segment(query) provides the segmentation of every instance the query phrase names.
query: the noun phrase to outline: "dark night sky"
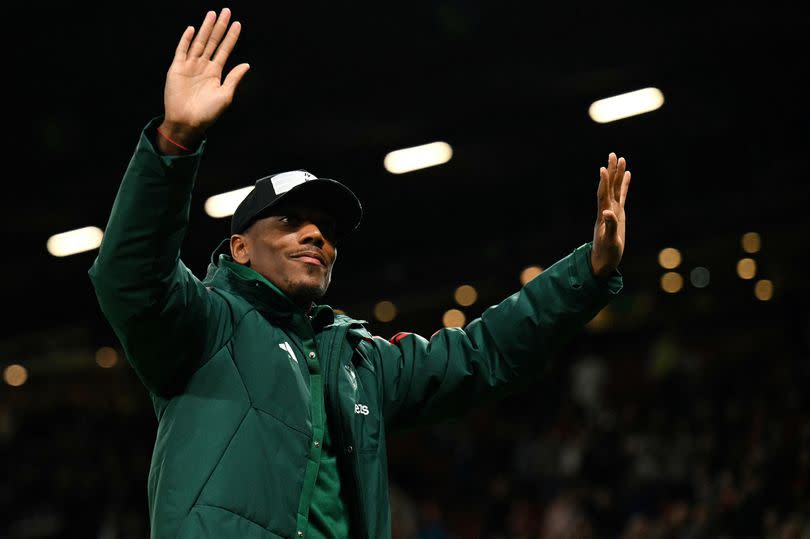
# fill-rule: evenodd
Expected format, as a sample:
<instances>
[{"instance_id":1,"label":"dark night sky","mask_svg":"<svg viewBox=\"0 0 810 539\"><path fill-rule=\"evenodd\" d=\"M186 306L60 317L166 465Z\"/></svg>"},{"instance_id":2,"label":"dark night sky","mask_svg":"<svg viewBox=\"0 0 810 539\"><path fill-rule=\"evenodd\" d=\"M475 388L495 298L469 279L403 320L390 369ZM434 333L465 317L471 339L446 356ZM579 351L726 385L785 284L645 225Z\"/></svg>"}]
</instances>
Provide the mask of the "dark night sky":
<instances>
[{"instance_id":1,"label":"dark night sky","mask_svg":"<svg viewBox=\"0 0 810 539\"><path fill-rule=\"evenodd\" d=\"M248 61L252 66L229 112L211 129L195 192L188 238L181 257L201 276L211 250L227 232L227 220L213 220L202 212L207 196L246 185L269 173L300 167L347 183L363 201L366 216L359 230L342 250L326 302L370 321L372 305L382 298L405 304L400 320L375 328L384 335L396 329L431 330L450 303L453 288L468 281L482 287L482 307L516 290L519 270L530 264L548 265L591 238L599 168L612 150L626 157L634 177L628 202L628 243L623 266L628 294L658 293L657 251L669 245L682 249L687 266L715 267L715 303L733 310L740 234L754 229L763 235L760 266L788 296L806 294L808 174L807 80L808 19L795 8L702 4L699 9L660 4L639 7L556 3L540 7L505 3L443 1L400 4L228 3L245 28L230 64ZM82 327L97 335L107 335L86 274L95 252L56 259L44 247L50 234L89 225L104 227L119 181L144 124L162 111L162 85L176 42L187 24L198 26L206 11L221 5L145 2L126 11L117 5L30 9L9 19L11 62L6 79L12 152L7 153L3 224L7 249L3 299L12 320L3 326L0 342L7 344L39 330ZM647 86L660 87L667 102L656 112L605 125L594 124L586 115L593 100ZM395 177L383 170L382 158L390 150L442 139L454 146L454 159L445 165ZM688 313L695 304L686 298L666 308Z\"/></svg>"}]
</instances>

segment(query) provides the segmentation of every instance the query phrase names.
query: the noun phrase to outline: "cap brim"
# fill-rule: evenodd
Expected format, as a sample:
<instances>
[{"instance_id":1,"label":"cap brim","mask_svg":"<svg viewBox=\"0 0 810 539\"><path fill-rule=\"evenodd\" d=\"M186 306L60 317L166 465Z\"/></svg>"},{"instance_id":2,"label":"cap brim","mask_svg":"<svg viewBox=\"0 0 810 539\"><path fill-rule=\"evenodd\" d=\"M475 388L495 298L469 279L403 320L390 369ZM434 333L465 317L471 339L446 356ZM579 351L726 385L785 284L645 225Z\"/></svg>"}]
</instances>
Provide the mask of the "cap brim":
<instances>
[{"instance_id":1,"label":"cap brim","mask_svg":"<svg viewBox=\"0 0 810 539\"><path fill-rule=\"evenodd\" d=\"M336 236L341 239L356 229L362 218L362 207L360 201L350 189L337 181L325 178L305 182L297 185L257 212L253 220L262 218L272 214L273 210L282 204L293 203L301 203L322 210L336 220Z\"/></svg>"}]
</instances>

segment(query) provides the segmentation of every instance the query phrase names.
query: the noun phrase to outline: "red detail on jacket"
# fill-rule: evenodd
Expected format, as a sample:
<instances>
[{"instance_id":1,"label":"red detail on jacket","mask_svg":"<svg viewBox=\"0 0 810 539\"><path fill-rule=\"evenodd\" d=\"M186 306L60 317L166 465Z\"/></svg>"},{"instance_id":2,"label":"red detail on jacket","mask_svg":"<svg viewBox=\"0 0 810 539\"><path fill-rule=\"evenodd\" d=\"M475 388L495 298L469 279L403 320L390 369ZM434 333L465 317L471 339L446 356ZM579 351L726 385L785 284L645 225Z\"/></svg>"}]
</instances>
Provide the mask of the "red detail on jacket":
<instances>
[{"instance_id":1,"label":"red detail on jacket","mask_svg":"<svg viewBox=\"0 0 810 539\"><path fill-rule=\"evenodd\" d=\"M413 334L409 332L399 332L393 336L390 340L391 343L394 344L398 343L400 340L407 336Z\"/></svg>"}]
</instances>

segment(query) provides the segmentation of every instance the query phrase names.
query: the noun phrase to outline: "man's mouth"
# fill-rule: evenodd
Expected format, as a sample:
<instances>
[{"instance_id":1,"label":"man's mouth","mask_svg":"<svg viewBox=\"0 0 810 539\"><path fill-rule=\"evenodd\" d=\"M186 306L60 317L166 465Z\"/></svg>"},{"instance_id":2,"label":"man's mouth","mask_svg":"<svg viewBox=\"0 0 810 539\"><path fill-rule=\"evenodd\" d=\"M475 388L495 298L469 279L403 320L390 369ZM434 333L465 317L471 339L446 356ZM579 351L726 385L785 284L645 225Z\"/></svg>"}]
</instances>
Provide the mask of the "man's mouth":
<instances>
[{"instance_id":1,"label":"man's mouth","mask_svg":"<svg viewBox=\"0 0 810 539\"><path fill-rule=\"evenodd\" d=\"M322 254L314 251L306 251L292 255L292 258L299 260L305 263L315 265L322 266L326 266L325 260Z\"/></svg>"}]
</instances>

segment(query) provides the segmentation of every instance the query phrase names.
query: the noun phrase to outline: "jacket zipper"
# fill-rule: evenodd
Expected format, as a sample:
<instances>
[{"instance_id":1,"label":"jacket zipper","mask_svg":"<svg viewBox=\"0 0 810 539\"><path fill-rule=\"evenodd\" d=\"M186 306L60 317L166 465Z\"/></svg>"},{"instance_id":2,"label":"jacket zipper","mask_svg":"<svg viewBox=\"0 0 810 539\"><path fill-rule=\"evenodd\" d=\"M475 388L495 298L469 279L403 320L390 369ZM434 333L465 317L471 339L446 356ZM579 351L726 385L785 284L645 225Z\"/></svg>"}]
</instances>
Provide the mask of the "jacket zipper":
<instances>
[{"instance_id":1,"label":"jacket zipper","mask_svg":"<svg viewBox=\"0 0 810 539\"><path fill-rule=\"evenodd\" d=\"M342 360L340 356L341 344L348 331L348 327L344 326L337 330L331 344L331 351L328 376L325 381L325 388L333 411L337 413L337 421L339 446L344 455L348 456L348 463L353 481L350 487L351 497L353 501L351 510L355 513L354 523L361 526L362 530L353 530L353 535L368 539L367 523L361 510L362 506L359 493L360 482L356 464L356 448L348 450L345 433L343 426L345 418L341 407L338 386L340 367Z\"/></svg>"}]
</instances>

